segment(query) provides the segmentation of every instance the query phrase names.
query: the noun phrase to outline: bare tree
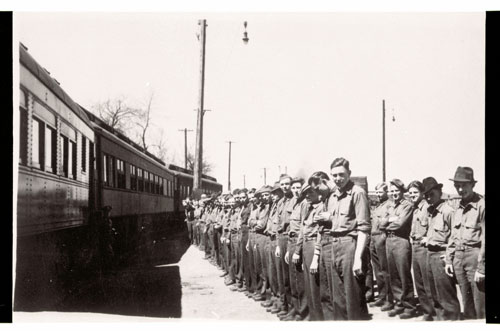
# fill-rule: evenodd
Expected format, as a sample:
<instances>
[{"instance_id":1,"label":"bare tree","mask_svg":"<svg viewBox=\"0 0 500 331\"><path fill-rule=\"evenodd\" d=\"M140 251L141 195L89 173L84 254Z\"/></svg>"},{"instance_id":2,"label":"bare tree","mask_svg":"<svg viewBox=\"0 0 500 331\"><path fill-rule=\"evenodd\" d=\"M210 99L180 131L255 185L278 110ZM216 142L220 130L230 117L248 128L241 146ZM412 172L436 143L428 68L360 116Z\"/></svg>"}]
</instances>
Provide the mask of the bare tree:
<instances>
[{"instance_id":1,"label":"bare tree","mask_svg":"<svg viewBox=\"0 0 500 331\"><path fill-rule=\"evenodd\" d=\"M202 162L202 173L205 174L210 174L213 169L213 165L205 159ZM194 157L192 153L188 152L187 157L187 162L189 170L193 170L194 168Z\"/></svg>"},{"instance_id":2,"label":"bare tree","mask_svg":"<svg viewBox=\"0 0 500 331\"><path fill-rule=\"evenodd\" d=\"M140 109L138 112L135 123L139 128L139 139L144 150L148 151L148 146L146 142L146 135L151 124L151 119L152 105L155 92L151 91L146 101L145 109Z\"/></svg>"},{"instance_id":3,"label":"bare tree","mask_svg":"<svg viewBox=\"0 0 500 331\"><path fill-rule=\"evenodd\" d=\"M139 110L131 107L126 104L124 97L120 97L113 100L110 99L94 104L91 108L96 115L109 126L114 129L118 129L122 131L126 131L129 127L130 120L132 120L139 115Z\"/></svg>"},{"instance_id":4,"label":"bare tree","mask_svg":"<svg viewBox=\"0 0 500 331\"><path fill-rule=\"evenodd\" d=\"M155 149L156 150L155 155L160 159L166 163L170 163L171 159L168 154L168 150L166 146L166 141L164 137L164 130L160 128L160 135L156 141L156 142L151 144L150 147Z\"/></svg>"}]
</instances>

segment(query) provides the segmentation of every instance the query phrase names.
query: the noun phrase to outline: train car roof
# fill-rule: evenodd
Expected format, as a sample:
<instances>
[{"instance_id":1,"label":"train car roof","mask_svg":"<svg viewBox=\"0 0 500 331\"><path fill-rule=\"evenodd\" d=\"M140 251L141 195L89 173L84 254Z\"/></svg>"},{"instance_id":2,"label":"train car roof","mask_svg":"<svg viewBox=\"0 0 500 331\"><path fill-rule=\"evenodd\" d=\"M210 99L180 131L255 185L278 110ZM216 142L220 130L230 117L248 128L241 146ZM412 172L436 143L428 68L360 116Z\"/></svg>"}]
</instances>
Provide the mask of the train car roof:
<instances>
[{"instance_id":1,"label":"train car roof","mask_svg":"<svg viewBox=\"0 0 500 331\"><path fill-rule=\"evenodd\" d=\"M51 77L49 72L36 61L28 52L26 48L21 42L19 46L20 52L20 62L36 77L51 91L62 101L82 120L88 125L91 126L90 120L85 113L77 103L72 100L69 96L60 86L59 82L52 77Z\"/></svg>"},{"instance_id":2,"label":"train car roof","mask_svg":"<svg viewBox=\"0 0 500 331\"><path fill-rule=\"evenodd\" d=\"M175 171L179 173L182 173L188 176L193 176L193 171L173 164L168 164L168 169ZM202 179L205 179L210 181L217 182L216 178L213 177L205 174L202 174Z\"/></svg>"},{"instance_id":3,"label":"train car roof","mask_svg":"<svg viewBox=\"0 0 500 331\"><path fill-rule=\"evenodd\" d=\"M130 151L140 155L151 163L174 175L174 171L172 171L166 167L163 161L153 158L147 154L135 148L122 139L121 139L112 133L102 128L95 124L94 125L94 132L101 134L106 137L111 139L115 142L121 144Z\"/></svg>"},{"instance_id":4,"label":"train car roof","mask_svg":"<svg viewBox=\"0 0 500 331\"><path fill-rule=\"evenodd\" d=\"M178 171L174 170L173 171L170 167L171 164L170 163L168 169L173 173L178 176L179 176L187 178L191 178L193 177L191 174ZM216 181L215 178L205 175L202 176L202 181L204 182L217 184L218 185L222 185ZM172 165L176 167L178 166ZM210 178L205 178L208 177ZM182 169L184 169L183 167Z\"/></svg>"}]
</instances>

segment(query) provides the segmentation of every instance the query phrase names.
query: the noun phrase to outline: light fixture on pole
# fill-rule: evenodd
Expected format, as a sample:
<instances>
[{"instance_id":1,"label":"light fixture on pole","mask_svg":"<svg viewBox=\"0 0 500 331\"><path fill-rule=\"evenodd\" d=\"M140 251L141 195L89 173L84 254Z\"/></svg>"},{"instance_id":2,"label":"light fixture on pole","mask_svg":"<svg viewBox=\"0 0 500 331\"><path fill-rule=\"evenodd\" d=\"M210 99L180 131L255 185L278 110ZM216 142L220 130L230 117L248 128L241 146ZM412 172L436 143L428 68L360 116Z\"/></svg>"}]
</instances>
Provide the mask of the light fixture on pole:
<instances>
[{"instance_id":1,"label":"light fixture on pole","mask_svg":"<svg viewBox=\"0 0 500 331\"><path fill-rule=\"evenodd\" d=\"M249 38L248 39L248 34L246 30L247 26L247 22L245 20L244 25L245 30L244 33L244 37L242 39L245 45L248 44Z\"/></svg>"}]
</instances>

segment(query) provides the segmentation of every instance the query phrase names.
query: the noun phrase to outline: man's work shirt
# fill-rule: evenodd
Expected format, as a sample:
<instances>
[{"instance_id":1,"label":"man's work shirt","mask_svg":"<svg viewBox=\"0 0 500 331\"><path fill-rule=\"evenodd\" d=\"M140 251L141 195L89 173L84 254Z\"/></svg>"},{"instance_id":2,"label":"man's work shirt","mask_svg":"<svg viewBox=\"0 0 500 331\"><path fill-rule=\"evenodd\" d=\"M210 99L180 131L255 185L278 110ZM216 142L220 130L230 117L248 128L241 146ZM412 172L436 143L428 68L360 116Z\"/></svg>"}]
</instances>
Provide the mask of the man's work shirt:
<instances>
[{"instance_id":1,"label":"man's work shirt","mask_svg":"<svg viewBox=\"0 0 500 331\"><path fill-rule=\"evenodd\" d=\"M393 232L397 235L404 238L409 238L410 233L412 224L413 210L413 204L405 199L402 199L398 201L390 201L388 209L388 216L382 224L382 228L385 228L386 232Z\"/></svg>"},{"instance_id":2,"label":"man's work shirt","mask_svg":"<svg viewBox=\"0 0 500 331\"><path fill-rule=\"evenodd\" d=\"M290 216L293 210L293 206L295 205L296 199L295 197L289 197L285 196L280 200L281 204L281 205L278 211L278 225L276 230L278 234L285 233L287 234L290 221Z\"/></svg>"},{"instance_id":3,"label":"man's work shirt","mask_svg":"<svg viewBox=\"0 0 500 331\"><path fill-rule=\"evenodd\" d=\"M430 205L428 208L429 226L427 234L427 243L428 247L433 246L438 247L444 249L447 247L451 234L451 226L454 212L451 206L448 205L444 200L440 200L436 206Z\"/></svg>"},{"instance_id":4,"label":"man's work shirt","mask_svg":"<svg viewBox=\"0 0 500 331\"><path fill-rule=\"evenodd\" d=\"M265 229L266 229L270 211L270 207L268 203L261 205L257 210L255 230L256 233L264 234Z\"/></svg>"},{"instance_id":5,"label":"man's work shirt","mask_svg":"<svg viewBox=\"0 0 500 331\"><path fill-rule=\"evenodd\" d=\"M277 229L279 220L278 219L278 211L280 207L280 201L276 201L278 202L272 204L269 215L269 219L268 219L266 228L264 232L265 234L270 235L276 235L277 233Z\"/></svg>"},{"instance_id":6,"label":"man's work shirt","mask_svg":"<svg viewBox=\"0 0 500 331\"><path fill-rule=\"evenodd\" d=\"M237 225L239 213L240 211L240 207L236 207L231 210L230 219L230 223L229 228L230 232L234 233L237 232L238 228L238 223Z\"/></svg>"},{"instance_id":7,"label":"man's work shirt","mask_svg":"<svg viewBox=\"0 0 500 331\"><path fill-rule=\"evenodd\" d=\"M309 203L304 199L300 202L295 204L293 211L290 217L289 234L290 237L297 236L297 239L295 253L300 255L303 245L303 234L301 234L304 221L308 215L309 211Z\"/></svg>"},{"instance_id":8,"label":"man's work shirt","mask_svg":"<svg viewBox=\"0 0 500 331\"><path fill-rule=\"evenodd\" d=\"M324 205L323 201L313 205L310 204L302 205L305 210L305 214L301 214L304 216L303 221L296 248L296 253L299 254L303 246L303 243L307 241L314 241L315 247L318 246L316 239L319 233L319 226L318 222L314 219L316 215L324 211Z\"/></svg>"},{"instance_id":9,"label":"man's work shirt","mask_svg":"<svg viewBox=\"0 0 500 331\"><path fill-rule=\"evenodd\" d=\"M238 230L241 230L241 227L244 226L248 226L248 222L251 211L250 206L248 203L247 205L243 205L240 207L240 211L238 215L238 223L237 221Z\"/></svg>"},{"instance_id":10,"label":"man's work shirt","mask_svg":"<svg viewBox=\"0 0 500 331\"><path fill-rule=\"evenodd\" d=\"M357 238L358 231L359 231L369 234L371 230L370 212L368 200L366 192L360 187L349 181L341 191L337 186L329 196L326 209L331 215L329 219L332 222L331 233L344 233Z\"/></svg>"},{"instance_id":11,"label":"man's work shirt","mask_svg":"<svg viewBox=\"0 0 500 331\"><path fill-rule=\"evenodd\" d=\"M459 247L467 246L472 247L480 247L480 251L478 259L478 271L483 274L485 261L484 253L485 249L485 199L476 193L475 192L472 201L464 205L462 201L461 202L453 217L451 237L447 249L447 263L451 264L454 258L455 250Z\"/></svg>"},{"instance_id":12,"label":"man's work shirt","mask_svg":"<svg viewBox=\"0 0 500 331\"><path fill-rule=\"evenodd\" d=\"M251 208L250 215L248 221L249 228L251 232L255 231L255 227L257 223L257 219L259 207L258 205L250 204Z\"/></svg>"},{"instance_id":13,"label":"man's work shirt","mask_svg":"<svg viewBox=\"0 0 500 331\"><path fill-rule=\"evenodd\" d=\"M379 204L371 214L371 226L372 224L371 232L371 236L376 235L383 234L384 230L380 227L381 224L386 223L386 219L388 218L389 212L389 206L390 202L389 200L385 200Z\"/></svg>"},{"instance_id":14,"label":"man's work shirt","mask_svg":"<svg viewBox=\"0 0 500 331\"><path fill-rule=\"evenodd\" d=\"M427 235L429 222L428 219L428 209L429 205L426 200L422 199L414 208L412 220L412 224L410 237L415 241L419 241L420 240Z\"/></svg>"}]
</instances>

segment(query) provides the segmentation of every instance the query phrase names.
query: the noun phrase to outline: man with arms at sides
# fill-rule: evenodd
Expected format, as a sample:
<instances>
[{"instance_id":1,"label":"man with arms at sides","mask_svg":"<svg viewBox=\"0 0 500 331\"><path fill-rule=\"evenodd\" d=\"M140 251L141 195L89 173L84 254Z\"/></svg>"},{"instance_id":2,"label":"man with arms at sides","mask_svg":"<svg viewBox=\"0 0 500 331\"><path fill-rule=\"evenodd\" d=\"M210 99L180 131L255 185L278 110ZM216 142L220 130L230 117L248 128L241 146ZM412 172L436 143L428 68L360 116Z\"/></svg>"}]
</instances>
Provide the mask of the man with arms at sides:
<instances>
[{"instance_id":1,"label":"man with arms at sides","mask_svg":"<svg viewBox=\"0 0 500 331\"><path fill-rule=\"evenodd\" d=\"M371 215L372 225L370 246L372 265L375 273L378 290L378 299L374 302L370 304L370 307L381 307L381 311L391 311L394 307L394 303L392 291L390 285L390 281L387 258L386 247L386 233L380 228L380 224L388 217L388 213L390 201L388 198L388 188L386 183L382 182L375 187L375 192L379 203Z\"/></svg>"},{"instance_id":2,"label":"man with arms at sides","mask_svg":"<svg viewBox=\"0 0 500 331\"><path fill-rule=\"evenodd\" d=\"M460 204L454 215L451 239L447 248L446 261L446 273L451 277L455 274L461 291L462 299L464 306L464 317L467 319L481 319L485 318L485 294L484 290L485 268L485 199L473 191L476 181L474 178L473 169L469 167L458 167L455 176L452 180L457 191L461 198Z\"/></svg>"},{"instance_id":3,"label":"man with arms at sides","mask_svg":"<svg viewBox=\"0 0 500 331\"><path fill-rule=\"evenodd\" d=\"M452 222L454 211L442 198L442 184L438 183L433 177L428 177L423 180L424 190L424 196L429 204L428 210L429 226L427 236L427 247L428 251L427 260L428 269L431 286L431 295L438 320L458 320L460 316L460 305L457 297L457 293L454 278L447 275L445 271L445 264L446 250L450 239Z\"/></svg>"},{"instance_id":4,"label":"man with arms at sides","mask_svg":"<svg viewBox=\"0 0 500 331\"><path fill-rule=\"evenodd\" d=\"M369 318L366 300L363 290L365 279L363 273L362 256L367 244L366 241L367 235L371 230L371 226L369 204L366 192L350 180L351 173L348 160L341 157L335 159L330 166L331 177L336 186L328 199L326 210L320 215L324 221L331 221L332 225L331 229L332 243L333 307L334 320L365 320Z\"/></svg>"},{"instance_id":5,"label":"man with arms at sides","mask_svg":"<svg viewBox=\"0 0 500 331\"><path fill-rule=\"evenodd\" d=\"M318 235L319 226L315 218L316 215L323 211L323 202L328 193L327 191L322 195L316 190L312 188L309 184L305 183L301 191L300 195L305 197L308 203L308 206L301 229L296 250L292 258L293 262L297 263L302 255L305 291L309 312L309 320L314 321L319 321L324 319L321 305L319 267L319 257L320 253L316 248L316 239Z\"/></svg>"},{"instance_id":6,"label":"man with arms at sides","mask_svg":"<svg viewBox=\"0 0 500 331\"><path fill-rule=\"evenodd\" d=\"M420 308L423 313L423 321L432 321L435 313L432 303L431 289L431 285L429 280L427 264L427 249L425 245L428 226L428 214L427 210L429 206L423 195L424 187L420 181L412 181L408 186L409 195L414 207L412 223L412 227L410 235L412 246L412 263L415 286L420 304Z\"/></svg>"},{"instance_id":7,"label":"man with arms at sides","mask_svg":"<svg viewBox=\"0 0 500 331\"><path fill-rule=\"evenodd\" d=\"M303 179L299 177L294 177L291 182L291 191L293 195L292 204L292 212L289 219L288 238L288 245L285 257L285 262L289 269L289 273L291 296L292 309L284 316L280 318L285 321L298 320L296 321L305 320L308 316L308 311L307 300L305 294L303 269L302 268L302 262L299 255L294 263L292 260L297 247L298 237L301 230L302 223L308 208L308 204L300 194L301 189L304 183Z\"/></svg>"}]
</instances>

